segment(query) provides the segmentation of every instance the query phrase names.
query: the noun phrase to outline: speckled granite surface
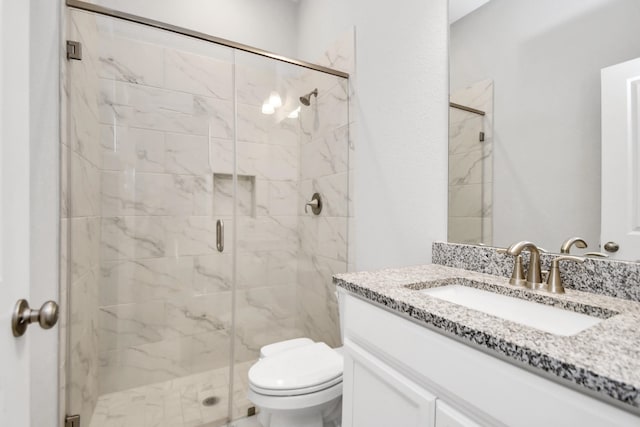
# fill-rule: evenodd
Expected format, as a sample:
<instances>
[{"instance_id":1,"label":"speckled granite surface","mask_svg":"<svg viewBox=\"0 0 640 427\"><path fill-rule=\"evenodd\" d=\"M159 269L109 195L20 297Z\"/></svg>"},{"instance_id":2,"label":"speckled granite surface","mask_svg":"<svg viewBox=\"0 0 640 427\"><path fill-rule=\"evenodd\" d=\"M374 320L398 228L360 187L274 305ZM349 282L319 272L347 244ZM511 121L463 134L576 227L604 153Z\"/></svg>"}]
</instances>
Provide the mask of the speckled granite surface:
<instances>
[{"instance_id":1,"label":"speckled granite surface","mask_svg":"<svg viewBox=\"0 0 640 427\"><path fill-rule=\"evenodd\" d=\"M640 306L637 302L569 289L562 295L552 295L547 292L516 288L508 284L507 278L438 265L426 265L406 268L341 274L334 276L335 284L365 299L373 301L449 335L454 335L462 341L527 366L534 371L540 371L557 378L561 382L567 381L606 400L613 400L640 414ZM553 305L603 318L602 322L573 336L558 336L489 315L420 293L416 289L454 283L474 286L470 281L481 282L480 286L499 293Z\"/></svg>"},{"instance_id":2,"label":"speckled granite surface","mask_svg":"<svg viewBox=\"0 0 640 427\"><path fill-rule=\"evenodd\" d=\"M593 258L587 258L584 263L566 262L561 262L561 274L565 288L573 289L636 301L640 301L640 263ZM513 267L514 257L504 254L497 253L496 248L491 247L441 242L434 242L432 246L432 263L506 277L510 277ZM548 270L552 259L559 255L542 253L541 258L542 270ZM522 252L525 269L528 268L529 255L527 251Z\"/></svg>"}]
</instances>

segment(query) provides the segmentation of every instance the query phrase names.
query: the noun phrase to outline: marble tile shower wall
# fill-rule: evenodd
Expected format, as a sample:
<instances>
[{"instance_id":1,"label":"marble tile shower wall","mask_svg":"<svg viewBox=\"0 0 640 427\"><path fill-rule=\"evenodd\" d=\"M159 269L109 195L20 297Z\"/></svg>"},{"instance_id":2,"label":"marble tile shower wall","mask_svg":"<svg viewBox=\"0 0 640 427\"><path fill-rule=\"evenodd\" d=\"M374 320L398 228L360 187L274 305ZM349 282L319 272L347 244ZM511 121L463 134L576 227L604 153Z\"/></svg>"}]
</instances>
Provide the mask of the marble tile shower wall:
<instances>
[{"instance_id":1,"label":"marble tile shower wall","mask_svg":"<svg viewBox=\"0 0 640 427\"><path fill-rule=\"evenodd\" d=\"M65 113L68 117L67 132L62 134L61 155L61 288L61 297L67 295L70 311L64 328L68 331L68 353L64 353L65 361L68 356L66 391L69 397L67 409L72 413L80 414L83 419L90 419L99 396L98 381L99 364L98 341L98 284L100 272L101 208L100 204L101 164L99 147L97 143L99 134L98 111L98 58L95 54L97 43L97 28L95 18L88 14L74 13L72 19L67 20L69 37L82 43L86 50L83 61L74 61L67 64L68 79L64 87L68 95Z\"/></svg>"},{"instance_id":2,"label":"marble tile shower wall","mask_svg":"<svg viewBox=\"0 0 640 427\"><path fill-rule=\"evenodd\" d=\"M235 363L257 360L261 346L300 336L296 323L295 299L297 266L296 256L299 246L297 225L298 221L299 127L297 120L283 116L283 111L297 101L300 94L297 86L299 69L247 54L236 53L236 84L238 92L238 122L237 169L239 180L237 220L237 254L235 340ZM275 88L283 99L284 106L272 115L261 114L261 106ZM215 147L231 154L233 145L219 146ZM214 150L214 159L225 159L225 154ZM233 397L235 402L245 402L245 395ZM251 205L251 192L242 189L253 186L253 209ZM246 373L235 377L238 382L246 381ZM244 393L247 387L235 387L237 393ZM224 169L224 164L217 168L214 162L214 170ZM232 163L225 162L227 169Z\"/></svg>"},{"instance_id":3,"label":"marble tile shower wall","mask_svg":"<svg viewBox=\"0 0 640 427\"><path fill-rule=\"evenodd\" d=\"M456 242L492 244L492 208L493 202L492 191L493 175L492 171L493 155L493 80L483 80L451 94L451 101L463 105L478 109L485 112L483 116L450 107L449 176L448 240ZM479 140L479 131L484 132L484 141Z\"/></svg>"},{"instance_id":4,"label":"marble tile shower wall","mask_svg":"<svg viewBox=\"0 0 640 427\"><path fill-rule=\"evenodd\" d=\"M180 377L229 365L233 241L237 242L236 362L256 359L261 345L303 335L335 345L340 343L337 306L331 275L348 270L347 235L353 224L351 204L347 204L350 179L349 151L353 148L347 94L351 87L342 79L293 67L285 73L263 61L236 53L235 76L231 50L206 44L177 50L155 41L129 24L117 24L85 12L69 11L69 37L83 42L84 59L68 63L68 138L63 141L62 263L69 266L69 278L61 286L70 292L69 410L89 421L99 395ZM317 87L321 95L295 119L263 115L259 109L276 82L286 103ZM353 32L327 51L323 64L353 73ZM321 217L303 213L304 202L316 191L323 195L325 206ZM225 219L227 238L224 253L217 252L215 245L215 220ZM236 205L237 235L234 239L232 178L234 157L238 174ZM237 141L234 154L233 77L237 87Z\"/></svg>"},{"instance_id":5,"label":"marble tile shower wall","mask_svg":"<svg viewBox=\"0 0 640 427\"><path fill-rule=\"evenodd\" d=\"M101 177L101 237L98 303L99 387L103 394L229 365L231 311L233 203L232 178L234 154L233 131L233 58L231 49L208 45L191 52L106 34L101 39L99 53ZM275 79L272 71L238 63L236 70L238 105L237 121L238 221L237 329L239 360L255 358L259 347L271 341L295 336L295 255L297 251L297 189L299 149L295 126L277 122L259 110ZM215 220L223 218L227 232L225 252L216 251Z\"/></svg>"},{"instance_id":6,"label":"marble tile shower wall","mask_svg":"<svg viewBox=\"0 0 640 427\"><path fill-rule=\"evenodd\" d=\"M338 308L332 279L333 274L348 271L348 239L349 227L353 225L349 186L353 170L349 154L353 147L350 126L349 104L354 98L347 80L319 73L307 72L302 76L303 94L317 87L319 94L316 101L309 107L301 109L301 140L299 214L300 251L298 257L298 285L297 292L298 324L305 336L335 346L341 345L339 330ZM354 34L350 30L332 46L318 63L350 73L354 73ZM324 208L320 216L304 213L303 205L316 191L323 197Z\"/></svg>"}]
</instances>

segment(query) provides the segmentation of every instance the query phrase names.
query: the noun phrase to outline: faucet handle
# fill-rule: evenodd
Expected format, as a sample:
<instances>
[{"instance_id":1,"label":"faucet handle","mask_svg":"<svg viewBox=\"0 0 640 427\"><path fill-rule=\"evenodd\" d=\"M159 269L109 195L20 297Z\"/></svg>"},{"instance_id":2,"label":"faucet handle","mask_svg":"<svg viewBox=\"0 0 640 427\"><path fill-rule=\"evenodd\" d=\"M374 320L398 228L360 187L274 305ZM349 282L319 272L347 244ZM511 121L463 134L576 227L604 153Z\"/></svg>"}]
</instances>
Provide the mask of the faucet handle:
<instances>
[{"instance_id":1,"label":"faucet handle","mask_svg":"<svg viewBox=\"0 0 640 427\"><path fill-rule=\"evenodd\" d=\"M583 256L588 257L604 258L608 258L610 256L606 254L599 252L586 252L588 253L584 253Z\"/></svg>"},{"instance_id":2,"label":"faucet handle","mask_svg":"<svg viewBox=\"0 0 640 427\"><path fill-rule=\"evenodd\" d=\"M514 266L511 277L509 283L514 286L526 287L526 281L523 264L521 253L515 256L514 262ZM507 248L499 248L495 251L500 254L508 254Z\"/></svg>"},{"instance_id":3,"label":"faucet handle","mask_svg":"<svg viewBox=\"0 0 640 427\"><path fill-rule=\"evenodd\" d=\"M514 286L524 287L528 286L526 284L527 281L525 276L523 264L522 259L522 255L515 256L514 265L511 278L510 277L509 283Z\"/></svg>"},{"instance_id":4,"label":"faucet handle","mask_svg":"<svg viewBox=\"0 0 640 427\"><path fill-rule=\"evenodd\" d=\"M316 208L318 205L318 200L314 200L316 199L306 202L304 207L305 213L308 213L308 207Z\"/></svg>"},{"instance_id":5,"label":"faucet handle","mask_svg":"<svg viewBox=\"0 0 640 427\"><path fill-rule=\"evenodd\" d=\"M323 205L322 203L322 199L319 193L314 193L311 200L305 203L304 210L306 214L308 211L308 207L311 207L311 209L314 215L318 215L321 213Z\"/></svg>"},{"instance_id":6,"label":"faucet handle","mask_svg":"<svg viewBox=\"0 0 640 427\"><path fill-rule=\"evenodd\" d=\"M554 258L552 261L551 264L545 287L548 292L560 294L565 292L564 287L562 283L560 275L559 262L564 260L577 262L581 263L585 261L585 257L580 257L568 255L565 255Z\"/></svg>"}]
</instances>

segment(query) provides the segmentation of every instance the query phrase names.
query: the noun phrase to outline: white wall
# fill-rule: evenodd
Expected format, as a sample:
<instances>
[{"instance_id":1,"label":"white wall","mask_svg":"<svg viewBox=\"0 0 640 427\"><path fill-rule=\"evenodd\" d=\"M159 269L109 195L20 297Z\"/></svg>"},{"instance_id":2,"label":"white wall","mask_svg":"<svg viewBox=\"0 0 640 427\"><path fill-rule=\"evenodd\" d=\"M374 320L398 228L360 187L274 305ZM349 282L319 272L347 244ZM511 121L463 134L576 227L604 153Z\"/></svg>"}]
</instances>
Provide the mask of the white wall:
<instances>
[{"instance_id":1,"label":"white wall","mask_svg":"<svg viewBox=\"0 0 640 427\"><path fill-rule=\"evenodd\" d=\"M449 0L449 24L454 22L475 10L488 2L490 0Z\"/></svg>"},{"instance_id":2,"label":"white wall","mask_svg":"<svg viewBox=\"0 0 640 427\"><path fill-rule=\"evenodd\" d=\"M90 2L118 10L187 28L284 55L294 57L296 52L296 18L298 3L289 0L135 0L90 0Z\"/></svg>"},{"instance_id":3,"label":"white wall","mask_svg":"<svg viewBox=\"0 0 640 427\"><path fill-rule=\"evenodd\" d=\"M523 239L532 240L550 250L557 250L565 238L576 235L586 238L592 250L596 250L600 232L600 68L640 56L640 41L637 24L640 19L640 4L635 0L542 0L534 2L527 0L494 0L451 26L451 92L473 82L488 78L494 80L495 95L494 172L494 245L504 246Z\"/></svg>"},{"instance_id":4,"label":"white wall","mask_svg":"<svg viewBox=\"0 0 640 427\"><path fill-rule=\"evenodd\" d=\"M325 46L353 25L356 30L356 77L354 81L356 96L356 123L353 130L356 136L355 161L355 268L361 270L430 262L432 240L446 240L447 170L447 2L439 0L414 0L399 2L373 2L365 0L329 0L323 1L303 0L300 7L299 26L299 56L310 61L316 58Z\"/></svg>"}]
</instances>

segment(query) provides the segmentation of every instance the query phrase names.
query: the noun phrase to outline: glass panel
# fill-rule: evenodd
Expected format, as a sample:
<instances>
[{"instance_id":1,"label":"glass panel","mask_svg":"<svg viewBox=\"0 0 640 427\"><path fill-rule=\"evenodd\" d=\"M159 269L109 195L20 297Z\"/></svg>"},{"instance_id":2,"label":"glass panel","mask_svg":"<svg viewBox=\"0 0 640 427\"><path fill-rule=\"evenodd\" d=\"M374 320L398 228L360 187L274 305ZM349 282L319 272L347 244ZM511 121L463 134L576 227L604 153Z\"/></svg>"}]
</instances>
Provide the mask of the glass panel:
<instances>
[{"instance_id":1,"label":"glass panel","mask_svg":"<svg viewBox=\"0 0 640 427\"><path fill-rule=\"evenodd\" d=\"M252 405L247 398L248 386L247 370L257 360L261 346L303 336L335 346L340 346L338 311L331 275L347 271L347 249L349 149L348 83L346 79L236 51L237 137L237 260L235 308L235 342L232 420L245 416ZM315 193L322 199L322 212L315 216L309 207L305 213L305 204ZM300 97L307 95L308 105L302 104Z\"/></svg>"},{"instance_id":2,"label":"glass panel","mask_svg":"<svg viewBox=\"0 0 640 427\"><path fill-rule=\"evenodd\" d=\"M492 147L490 131L491 127L486 125L490 117L452 107L450 107L449 157L448 242L492 244ZM456 93L456 103L468 106L473 100L476 104L470 106L476 108L482 107L487 112L487 105L478 105L473 88L468 88Z\"/></svg>"},{"instance_id":3,"label":"glass panel","mask_svg":"<svg viewBox=\"0 0 640 427\"><path fill-rule=\"evenodd\" d=\"M335 346L340 346L338 311L331 275L348 270L347 240L349 217L349 141L348 80L113 18L70 10L68 37L83 44L83 60L67 62L67 134L63 143L62 250L69 304L66 397L68 414L80 414L83 425L101 427L115 419L122 425L218 426L246 415L249 407L247 373L263 345L303 336ZM304 206L318 192L323 207L317 216ZM217 240L223 225L224 246Z\"/></svg>"},{"instance_id":4,"label":"glass panel","mask_svg":"<svg viewBox=\"0 0 640 427\"><path fill-rule=\"evenodd\" d=\"M70 11L69 38L82 42L83 60L68 62L69 134L63 148L68 186L68 215L64 221L69 230L69 273L68 284L70 304L67 397L69 414L81 414L82 425L99 427L116 418L121 425L220 425L228 420L232 294L233 204L233 119L233 50L151 28L85 12ZM226 244L222 253L216 249L216 220L224 220ZM225 141L223 151L211 141ZM214 405L202 405L206 399Z\"/></svg>"}]
</instances>

